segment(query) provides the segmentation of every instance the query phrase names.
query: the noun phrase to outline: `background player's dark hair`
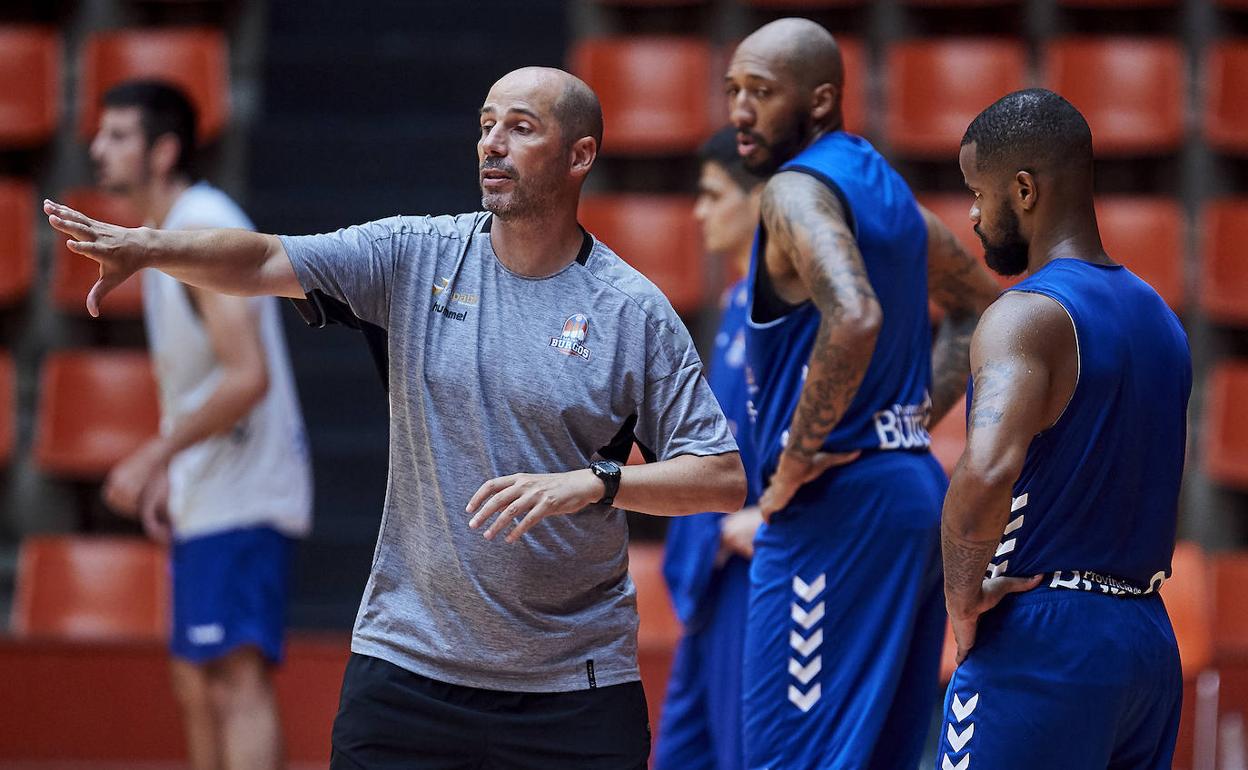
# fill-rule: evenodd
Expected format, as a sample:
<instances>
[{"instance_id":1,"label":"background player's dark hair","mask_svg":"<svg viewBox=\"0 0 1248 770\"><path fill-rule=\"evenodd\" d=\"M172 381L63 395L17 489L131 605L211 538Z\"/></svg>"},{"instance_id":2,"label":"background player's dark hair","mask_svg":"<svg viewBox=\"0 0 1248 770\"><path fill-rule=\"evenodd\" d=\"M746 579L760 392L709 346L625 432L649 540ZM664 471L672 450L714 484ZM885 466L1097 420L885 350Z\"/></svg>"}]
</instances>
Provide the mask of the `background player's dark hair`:
<instances>
[{"instance_id":1,"label":"background player's dark hair","mask_svg":"<svg viewBox=\"0 0 1248 770\"><path fill-rule=\"evenodd\" d=\"M140 112L140 122L149 148L160 136L171 134L178 138L180 150L173 171L190 177L194 177L196 146L196 112L194 106L181 90L166 82L155 80L132 80L116 85L105 93L102 100L103 106L109 108L138 108Z\"/></svg>"},{"instance_id":2,"label":"background player's dark hair","mask_svg":"<svg viewBox=\"0 0 1248 770\"><path fill-rule=\"evenodd\" d=\"M1015 170L1033 170L1037 168L1083 164L1090 170L1093 156L1091 131L1083 115L1068 101L1054 92L1039 87L1010 93L989 106L972 121L961 142L963 146L975 142L978 169L995 168L1007 163Z\"/></svg>"},{"instance_id":3,"label":"background player's dark hair","mask_svg":"<svg viewBox=\"0 0 1248 770\"><path fill-rule=\"evenodd\" d=\"M747 193L760 183L760 178L746 170L737 149L736 136L736 129L730 126L720 129L702 144L698 152L699 162L712 162L720 166L741 189Z\"/></svg>"},{"instance_id":4,"label":"background player's dark hair","mask_svg":"<svg viewBox=\"0 0 1248 770\"><path fill-rule=\"evenodd\" d=\"M603 136L603 115L598 97L588 85L576 78L570 78L554 107L555 116L560 125L569 147L576 141L587 136L594 138L601 152Z\"/></svg>"}]
</instances>

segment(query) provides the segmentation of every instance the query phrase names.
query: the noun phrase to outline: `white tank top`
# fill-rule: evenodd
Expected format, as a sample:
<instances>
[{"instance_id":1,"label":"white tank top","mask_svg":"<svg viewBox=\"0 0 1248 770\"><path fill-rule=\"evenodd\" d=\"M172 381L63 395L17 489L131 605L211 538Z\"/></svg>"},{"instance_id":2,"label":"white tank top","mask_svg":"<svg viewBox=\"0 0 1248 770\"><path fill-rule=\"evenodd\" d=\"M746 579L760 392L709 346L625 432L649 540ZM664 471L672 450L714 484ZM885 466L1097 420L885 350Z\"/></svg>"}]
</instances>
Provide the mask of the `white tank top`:
<instances>
[{"instance_id":1,"label":"white tank top","mask_svg":"<svg viewBox=\"0 0 1248 770\"><path fill-rule=\"evenodd\" d=\"M266 525L294 538L307 534L311 521L311 475L306 439L276 299L267 297L249 299L266 354L269 388L261 402L228 433L213 436L178 453L170 464L170 516L176 537L181 540L233 529ZM221 373L208 336L183 284L157 270L145 270L142 275L145 323L161 399L161 431L167 435L178 421L201 406L215 388ZM179 196L162 225L163 229L215 227L255 229L241 209L221 191L201 181Z\"/></svg>"}]
</instances>

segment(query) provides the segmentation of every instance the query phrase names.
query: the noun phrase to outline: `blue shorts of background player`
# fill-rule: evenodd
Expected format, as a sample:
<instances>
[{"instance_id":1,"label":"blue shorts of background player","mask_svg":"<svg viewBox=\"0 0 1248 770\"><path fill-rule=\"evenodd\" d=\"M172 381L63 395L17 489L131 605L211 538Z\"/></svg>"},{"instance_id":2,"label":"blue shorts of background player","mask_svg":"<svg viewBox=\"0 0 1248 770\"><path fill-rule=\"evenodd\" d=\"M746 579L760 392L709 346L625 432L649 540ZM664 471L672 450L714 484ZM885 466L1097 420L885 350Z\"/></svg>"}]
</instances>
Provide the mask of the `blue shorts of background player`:
<instances>
[{"instance_id":1,"label":"blue shorts of background player","mask_svg":"<svg viewBox=\"0 0 1248 770\"><path fill-rule=\"evenodd\" d=\"M291 560L295 541L270 527L255 527L217 533L175 542L170 552L173 583L173 626L169 648L175 657L196 664L204 664L218 659L245 645L254 645L271 665L281 662Z\"/></svg>"},{"instance_id":2,"label":"blue shorts of background player","mask_svg":"<svg viewBox=\"0 0 1248 770\"><path fill-rule=\"evenodd\" d=\"M1160 596L1124 597L1053 587L1049 580L1030 592L1010 595L980 618L974 647L954 674L946 694L940 749L934 765L939 770L1167 770L1171 767L1182 701L1182 677L1176 640Z\"/></svg>"}]
</instances>

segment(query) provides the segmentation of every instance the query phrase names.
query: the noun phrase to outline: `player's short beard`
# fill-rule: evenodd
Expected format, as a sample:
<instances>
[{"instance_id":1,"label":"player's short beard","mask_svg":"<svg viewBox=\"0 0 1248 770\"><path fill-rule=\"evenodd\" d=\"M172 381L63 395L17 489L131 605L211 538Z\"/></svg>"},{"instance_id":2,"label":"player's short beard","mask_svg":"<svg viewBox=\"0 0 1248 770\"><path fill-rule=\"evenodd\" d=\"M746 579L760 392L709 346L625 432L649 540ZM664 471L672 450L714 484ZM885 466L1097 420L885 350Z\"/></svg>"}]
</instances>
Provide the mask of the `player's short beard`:
<instances>
[{"instance_id":1,"label":"player's short beard","mask_svg":"<svg viewBox=\"0 0 1248 770\"><path fill-rule=\"evenodd\" d=\"M543 168L532 174L521 176L514 166L499 159L489 158L481 164L481 169L499 169L509 174L513 182L511 191L502 193L490 192L482 188L482 207L502 221L530 218L552 210L559 188L559 181L552 169Z\"/></svg>"},{"instance_id":2,"label":"player's short beard","mask_svg":"<svg viewBox=\"0 0 1248 770\"><path fill-rule=\"evenodd\" d=\"M801 116L795 116L790 130L781 131L777 137L770 142L765 141L761 135L755 132L746 130L741 132L747 134L760 146L767 150L765 157L754 164L743 158L743 164L747 171L761 178L769 177L801 151L807 142L811 132Z\"/></svg>"},{"instance_id":3,"label":"player's short beard","mask_svg":"<svg viewBox=\"0 0 1248 770\"><path fill-rule=\"evenodd\" d=\"M1002 209L1002 237L1000 243L991 243L977 224L975 230L985 248L985 262L990 269L1002 276L1016 276L1026 271L1029 263L1029 245L1021 235L1020 224L1016 213L1006 204Z\"/></svg>"}]
</instances>

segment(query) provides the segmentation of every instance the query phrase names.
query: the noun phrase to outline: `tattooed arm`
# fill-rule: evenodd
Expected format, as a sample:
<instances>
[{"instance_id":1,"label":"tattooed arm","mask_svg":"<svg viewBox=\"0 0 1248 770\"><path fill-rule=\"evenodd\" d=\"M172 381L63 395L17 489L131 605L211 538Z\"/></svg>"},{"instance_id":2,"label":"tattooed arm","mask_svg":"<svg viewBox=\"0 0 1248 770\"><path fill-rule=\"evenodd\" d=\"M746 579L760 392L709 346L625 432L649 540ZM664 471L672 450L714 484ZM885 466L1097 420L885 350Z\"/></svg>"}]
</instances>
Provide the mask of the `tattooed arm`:
<instances>
[{"instance_id":1,"label":"tattooed arm","mask_svg":"<svg viewBox=\"0 0 1248 770\"><path fill-rule=\"evenodd\" d=\"M932 355L932 411L930 425L936 425L963 395L969 373L969 352L971 336L981 315L998 295L997 285L983 265L965 251L946 225L928 210L920 207L928 231L928 276L929 296L944 312L944 317L938 329Z\"/></svg>"},{"instance_id":2,"label":"tattooed arm","mask_svg":"<svg viewBox=\"0 0 1248 770\"><path fill-rule=\"evenodd\" d=\"M825 439L840 420L858 390L872 356L882 320L882 312L840 202L826 185L805 173L787 172L773 176L764 190L761 205L763 222L768 236L767 265L777 289L789 302L812 300L822 316L784 452L759 505L765 517L785 506L800 486L828 469L857 455L830 455L821 451Z\"/></svg>"},{"instance_id":3,"label":"tattooed arm","mask_svg":"<svg viewBox=\"0 0 1248 770\"><path fill-rule=\"evenodd\" d=\"M985 573L1000 541L1009 514L1012 492L1033 437L1056 421L1072 395L1078 368L1075 336L1069 317L1055 301L1040 295L1017 292L1004 295L985 312L971 340L970 359L974 374L974 392L970 410L967 447L953 474L942 512L942 539L946 602L958 647L959 663L973 646L979 616L996 605L1007 593L1034 588L1040 578L997 577L986 581Z\"/></svg>"}]
</instances>

